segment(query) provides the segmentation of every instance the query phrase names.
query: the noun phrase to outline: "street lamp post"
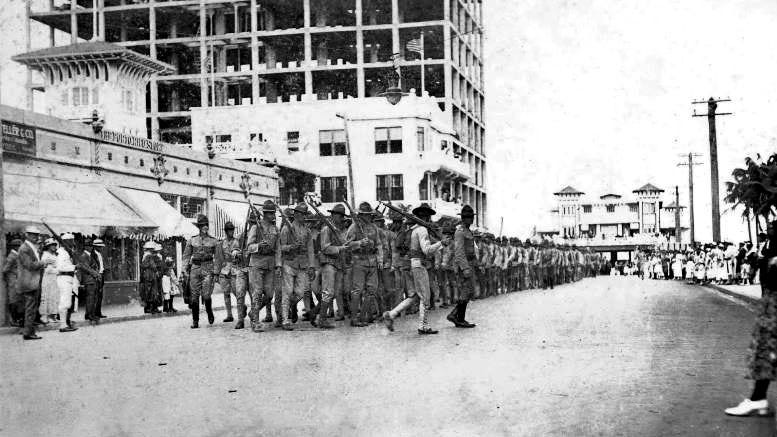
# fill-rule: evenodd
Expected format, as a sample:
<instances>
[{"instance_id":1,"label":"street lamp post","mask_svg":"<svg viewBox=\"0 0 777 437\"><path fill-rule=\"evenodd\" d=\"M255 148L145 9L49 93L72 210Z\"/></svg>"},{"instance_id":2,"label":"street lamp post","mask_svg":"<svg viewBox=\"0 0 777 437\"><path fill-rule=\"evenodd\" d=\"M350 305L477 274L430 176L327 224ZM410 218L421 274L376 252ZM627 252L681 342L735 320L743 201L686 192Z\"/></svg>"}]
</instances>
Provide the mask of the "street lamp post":
<instances>
[{"instance_id":1,"label":"street lamp post","mask_svg":"<svg viewBox=\"0 0 777 437\"><path fill-rule=\"evenodd\" d=\"M388 102L392 105L398 104L404 95L401 88L401 73L399 63L400 58L398 52L392 56L395 70L391 78L391 82L385 92L381 93L380 96L385 97ZM350 119L347 114L337 112L335 115L343 120L346 146L346 152L348 168L349 182L350 189L349 192L349 201L351 205L355 205L355 189L351 149L349 134L348 123Z\"/></svg>"}]
</instances>

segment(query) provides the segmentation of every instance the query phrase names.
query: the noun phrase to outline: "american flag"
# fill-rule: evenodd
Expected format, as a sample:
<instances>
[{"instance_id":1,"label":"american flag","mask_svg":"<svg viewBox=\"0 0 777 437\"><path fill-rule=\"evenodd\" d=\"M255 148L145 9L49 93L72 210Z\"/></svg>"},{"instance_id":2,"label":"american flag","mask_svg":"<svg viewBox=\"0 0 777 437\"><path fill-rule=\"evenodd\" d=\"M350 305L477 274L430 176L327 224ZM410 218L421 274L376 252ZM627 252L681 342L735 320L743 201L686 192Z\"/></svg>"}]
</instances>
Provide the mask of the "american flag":
<instances>
[{"instance_id":1,"label":"american flag","mask_svg":"<svg viewBox=\"0 0 777 437\"><path fill-rule=\"evenodd\" d=\"M406 47L407 50L419 53L423 53L423 46L419 37L418 39L413 39L407 42Z\"/></svg>"}]
</instances>

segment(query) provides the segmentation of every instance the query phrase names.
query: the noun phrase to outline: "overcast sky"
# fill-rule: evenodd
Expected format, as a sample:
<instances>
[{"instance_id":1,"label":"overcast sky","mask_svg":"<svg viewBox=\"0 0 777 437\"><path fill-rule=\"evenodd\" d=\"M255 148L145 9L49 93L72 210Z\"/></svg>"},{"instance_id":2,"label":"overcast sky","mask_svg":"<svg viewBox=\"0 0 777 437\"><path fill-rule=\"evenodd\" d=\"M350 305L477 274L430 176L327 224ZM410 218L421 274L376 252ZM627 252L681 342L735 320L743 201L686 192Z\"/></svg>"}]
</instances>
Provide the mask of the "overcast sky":
<instances>
[{"instance_id":1,"label":"overcast sky","mask_svg":"<svg viewBox=\"0 0 777 437\"><path fill-rule=\"evenodd\" d=\"M594 0L568 1L538 0L487 0L485 12L487 141L490 179L489 200L492 228L498 228L500 216L505 216L505 232L525 235L554 203L552 193L569 184L593 196L612 191L625 194L649 181L670 192L679 184L682 205L687 205L687 167L676 167L681 152L702 152L704 165L695 168L695 188L697 239L711 240L709 149L706 118L692 118L692 100L711 97L730 97L733 102L720 104L719 111L734 112L734 116L718 117L718 131L721 195L734 167L743 165L744 156L777 151L774 106L777 96L777 56L773 55L777 36L777 2L770 0L662 0L640 1ZM722 237L739 241L748 234L738 212L726 212L723 218Z\"/></svg>"},{"instance_id":2,"label":"overcast sky","mask_svg":"<svg viewBox=\"0 0 777 437\"><path fill-rule=\"evenodd\" d=\"M711 239L709 151L706 118L692 118L692 100L729 96L733 102L721 104L720 110L736 114L719 118L718 131L721 195L734 167L743 165L744 156L777 151L777 124L773 106L777 100L777 56L773 53L777 37L777 3L773 0L662 0L638 1L600 0L485 0L486 53L485 63L489 208L492 229L498 231L500 217L504 216L505 233L526 237L534 225L547 228L547 211L554 206L553 192L569 184L593 196L608 192L627 193L649 181L669 192L679 184L682 205L687 205L687 167L676 167L680 153L699 152L705 165L695 168L697 239ZM23 50L23 0L2 0L6 7L0 11L0 30L4 43L0 48L3 104L17 102L24 79L23 67L8 61L8 57ZM739 240L746 236L746 228L735 211L723 215L723 238ZM48 34L39 32L34 46L44 45Z\"/></svg>"}]
</instances>

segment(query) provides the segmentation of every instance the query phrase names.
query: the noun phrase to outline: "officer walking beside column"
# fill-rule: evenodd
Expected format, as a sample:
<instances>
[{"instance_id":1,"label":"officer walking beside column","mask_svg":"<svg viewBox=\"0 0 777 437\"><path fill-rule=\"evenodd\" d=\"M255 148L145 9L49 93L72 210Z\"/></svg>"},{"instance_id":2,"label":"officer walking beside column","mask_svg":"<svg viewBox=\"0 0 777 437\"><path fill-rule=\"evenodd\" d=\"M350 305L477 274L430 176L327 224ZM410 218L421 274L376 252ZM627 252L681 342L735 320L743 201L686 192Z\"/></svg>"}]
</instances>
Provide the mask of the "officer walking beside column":
<instances>
[{"instance_id":1,"label":"officer walking beside column","mask_svg":"<svg viewBox=\"0 0 777 437\"><path fill-rule=\"evenodd\" d=\"M182 258L182 263L189 276L191 292L191 300L190 307L192 311L192 323L191 328L195 329L199 327L199 302L201 296L205 307L209 324L214 324L211 296L214 277L218 275L218 268L220 264L221 250L218 240L208 234L209 228L208 218L200 213L197 218L196 225L199 229L199 234L190 238L185 247Z\"/></svg>"}]
</instances>

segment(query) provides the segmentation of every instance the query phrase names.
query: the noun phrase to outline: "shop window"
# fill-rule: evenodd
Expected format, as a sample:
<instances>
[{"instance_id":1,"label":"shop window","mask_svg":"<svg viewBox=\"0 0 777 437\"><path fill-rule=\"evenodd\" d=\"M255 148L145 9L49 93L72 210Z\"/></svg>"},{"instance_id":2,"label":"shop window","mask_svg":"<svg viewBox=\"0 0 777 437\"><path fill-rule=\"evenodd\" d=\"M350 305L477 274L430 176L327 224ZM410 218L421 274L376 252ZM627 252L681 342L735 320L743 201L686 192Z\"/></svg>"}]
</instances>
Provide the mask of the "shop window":
<instances>
[{"instance_id":1,"label":"shop window","mask_svg":"<svg viewBox=\"0 0 777 437\"><path fill-rule=\"evenodd\" d=\"M181 213L184 217L192 219L198 215L203 213L205 204L205 199L190 197L183 197L182 195L181 200Z\"/></svg>"},{"instance_id":2,"label":"shop window","mask_svg":"<svg viewBox=\"0 0 777 437\"><path fill-rule=\"evenodd\" d=\"M376 196L378 200L384 200L393 201L404 200L403 191L403 174L392 174L390 175L376 175Z\"/></svg>"},{"instance_id":3,"label":"shop window","mask_svg":"<svg viewBox=\"0 0 777 437\"><path fill-rule=\"evenodd\" d=\"M339 202L347 197L347 178L344 176L340 177L321 177L321 202L328 203Z\"/></svg>"},{"instance_id":4,"label":"shop window","mask_svg":"<svg viewBox=\"0 0 777 437\"><path fill-rule=\"evenodd\" d=\"M319 131L319 140L320 156L340 156L346 154L345 134L345 130L327 130L323 131Z\"/></svg>"},{"instance_id":5,"label":"shop window","mask_svg":"<svg viewBox=\"0 0 777 437\"><path fill-rule=\"evenodd\" d=\"M106 246L102 252L105 265L105 282L126 281L133 281L137 280L138 255L138 241L126 238L105 238L104 242Z\"/></svg>"},{"instance_id":6,"label":"shop window","mask_svg":"<svg viewBox=\"0 0 777 437\"><path fill-rule=\"evenodd\" d=\"M375 128L375 154L396 153L402 153L402 127L391 127L389 128Z\"/></svg>"}]
</instances>

